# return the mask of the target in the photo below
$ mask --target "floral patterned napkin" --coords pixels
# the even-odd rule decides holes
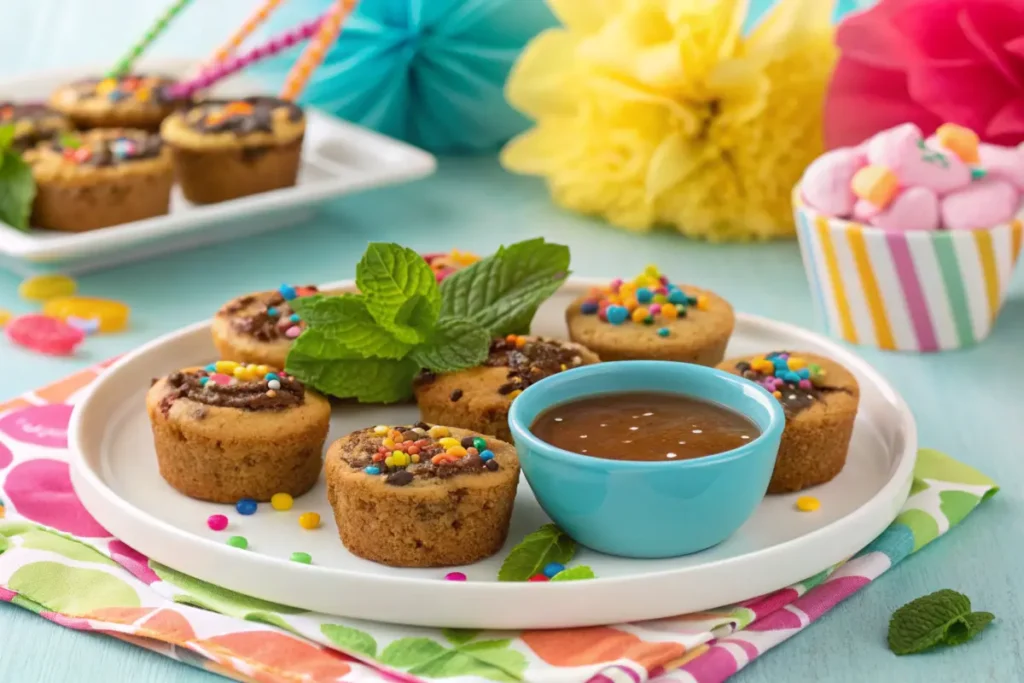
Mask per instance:
[[[103,368],[99,366],[0,406],[0,599],[30,610],[51,621],[73,629],[102,632],[234,680],[265,683],[387,681],[529,681],[543,683],[669,683],[720,683],[761,655],[810,625],[827,611],[954,526],[998,488],[991,479],[942,453],[921,450],[910,496],[895,523],[851,560],[770,595],[707,612],[614,626],[545,631],[495,632],[407,627],[342,619],[270,603],[213,586],[152,562],[108,534],[84,509],[70,486],[66,429],[73,401]]]

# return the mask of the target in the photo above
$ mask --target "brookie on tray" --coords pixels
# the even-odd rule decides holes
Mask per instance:
[[[55,135],[72,130],[72,123],[67,116],[41,103],[28,103],[0,102],[0,124],[14,124],[14,136],[12,147],[20,153],[33,147],[40,142],[51,139]]]
[[[78,128],[135,128],[153,132],[158,131],[162,121],[178,107],[184,104],[189,100],[167,97],[166,88],[176,82],[172,77],[161,75],[129,74],[120,77],[90,78],[78,80],[57,89],[49,99],[50,106],[71,118]]]

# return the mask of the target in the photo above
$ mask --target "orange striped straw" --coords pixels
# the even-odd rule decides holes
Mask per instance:
[[[289,73],[280,96],[284,100],[296,100],[308,82],[313,72],[323,60],[327,51],[337,38],[347,17],[351,14],[358,0],[338,0],[337,4],[329,11],[315,36],[303,51]]]
[[[266,0],[221,47],[217,49],[212,58],[204,64],[204,68],[221,63],[233,54],[238,48],[269,16],[283,0]]]

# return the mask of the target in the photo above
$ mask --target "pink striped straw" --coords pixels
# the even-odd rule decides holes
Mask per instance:
[[[260,60],[274,55],[293,46],[317,33],[325,17],[320,17],[304,23],[292,30],[273,38],[263,45],[258,46],[239,56],[231,58],[205,69],[196,78],[175,84],[167,89],[167,95],[174,99],[184,99],[198,91],[204,89]]]

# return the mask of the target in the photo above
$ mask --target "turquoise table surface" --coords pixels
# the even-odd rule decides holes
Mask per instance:
[[[676,278],[714,288],[742,310],[810,327],[816,326],[796,244],[716,246],[686,241],[672,234],[632,235],[560,212],[550,204],[540,182],[505,175],[492,159],[443,160],[436,176],[417,183],[339,200],[307,224],[233,244],[166,257],[81,277],[81,292],[124,300],[134,308],[131,330],[121,335],[91,338],[73,359],[52,359],[25,353],[0,340],[0,400],[10,398],[205,317],[230,296],[287,282],[318,282],[353,276],[354,263],[370,240],[394,240],[422,250],[461,248],[487,253],[501,243],[541,234],[571,245],[575,272],[595,276],[629,275],[655,261]],[[919,422],[922,444],[946,451],[994,477],[1004,489],[956,530],[849,599],[808,630],[751,665],[734,679],[738,683],[828,683],[961,681],[1003,683],[1024,680],[1024,545],[1019,540],[1024,503],[1023,398],[1016,376],[1024,340],[1024,283],[1019,272],[993,336],[978,348],[935,356],[899,355],[863,350],[862,354],[884,372],[909,403]],[[109,63],[159,10],[164,0],[9,0],[0,5],[0,77],[87,61]],[[3,602],[0,606],[0,683],[104,683],[125,681],[207,683],[221,679],[114,640],[66,630]],[[886,624],[893,609],[920,595],[946,587],[969,593],[977,608],[995,611],[998,620],[977,640],[959,649],[897,659],[885,647]],[[197,2],[153,51],[164,56],[204,56],[255,3],[249,0]],[[18,277],[0,271],[0,309],[30,310],[17,296]]]

